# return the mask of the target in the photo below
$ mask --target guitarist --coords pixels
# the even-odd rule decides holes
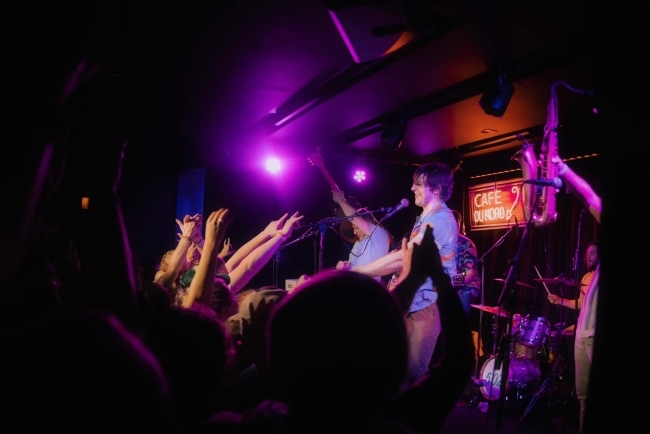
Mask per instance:
[[[445,272],[450,279],[446,284],[451,284],[451,279],[456,273],[456,254],[458,239],[458,227],[455,217],[446,204],[451,195],[454,183],[452,168],[440,162],[432,162],[421,166],[414,172],[412,189],[415,197],[414,203],[423,209],[415,224],[409,238],[409,249],[414,244],[420,244],[427,226],[431,226],[436,244],[439,250]],[[409,361],[408,384],[411,385],[424,375],[428,370],[441,329],[440,317],[436,302],[438,294],[435,289],[435,283],[430,278],[418,289],[406,316],[406,323],[409,342]],[[403,252],[393,251],[381,258],[363,266],[357,266],[355,271],[373,277],[382,276],[400,271],[403,263]]]
[[[368,264],[384,256],[388,253],[390,246],[390,236],[386,230],[381,226],[376,224],[371,214],[364,214],[366,215],[353,217],[351,221],[354,233],[357,239],[354,244],[351,250],[347,261],[339,261],[336,266],[336,270],[355,270],[356,267]],[[353,207],[345,197],[342,191],[332,190],[332,195],[333,199],[347,216],[363,211],[357,202]],[[382,276],[373,276],[379,282]]]

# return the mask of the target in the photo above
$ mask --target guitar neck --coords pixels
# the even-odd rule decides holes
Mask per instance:
[[[323,165],[318,165],[319,168],[326,179],[331,189],[335,191],[340,192],[341,190],[337,185],[329,173]]]

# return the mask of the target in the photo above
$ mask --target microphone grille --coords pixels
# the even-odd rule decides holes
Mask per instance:
[[[408,206],[410,203],[408,199],[404,198],[401,200],[401,204],[404,206]]]

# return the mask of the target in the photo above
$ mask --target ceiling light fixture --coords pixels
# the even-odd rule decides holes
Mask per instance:
[[[402,114],[400,113],[398,118],[385,123],[380,138],[381,145],[392,150],[396,150],[400,148],[403,142],[403,139],[405,135],[407,124],[404,120]]]
[[[501,118],[504,114],[514,92],[514,87],[512,83],[504,83],[502,74],[499,72],[499,79],[497,83],[486,90],[479,101],[479,104],[486,114]]]

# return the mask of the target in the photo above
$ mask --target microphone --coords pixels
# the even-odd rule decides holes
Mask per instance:
[[[541,179],[537,179],[525,180],[524,183],[529,184],[531,184],[539,186],[551,186],[557,188],[561,188],[563,184],[561,179],[559,178],[547,179],[539,178]]]
[[[514,215],[515,221],[515,237],[518,237],[519,228],[518,221],[517,217],[515,216]]]
[[[397,205],[388,212],[382,219],[382,221],[387,219],[391,217],[396,213],[410,204],[410,203],[407,198],[403,198],[398,205]]]

